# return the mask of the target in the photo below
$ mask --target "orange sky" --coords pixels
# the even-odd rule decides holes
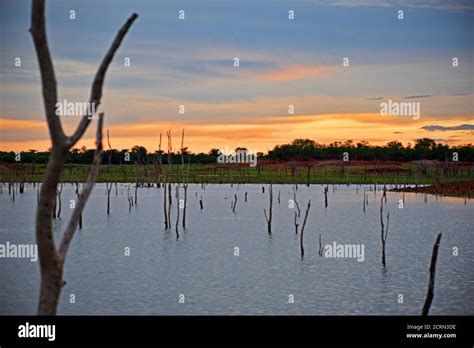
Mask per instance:
[[[405,144],[422,137],[428,137],[453,141],[454,144],[469,143],[473,140],[473,131],[441,131],[427,132],[419,127],[428,124],[435,124],[448,127],[464,123],[472,123],[474,117],[468,116],[452,117],[447,121],[425,119],[415,120],[409,118],[385,116],[378,114],[359,113],[355,114],[288,115],[242,120],[238,122],[187,121],[183,122],[174,121],[152,122],[137,122],[133,124],[114,124],[105,126],[110,132],[111,144],[113,148],[123,149],[138,145],[144,146],[150,151],[157,150],[160,132],[164,136],[167,129],[172,129],[174,147],[180,146],[181,130],[185,128],[185,145],[193,152],[207,152],[210,148],[233,149],[238,146],[244,146],[252,150],[265,152],[277,144],[289,143],[296,138],[309,138],[323,144],[351,139],[355,142],[366,140],[373,144],[384,144],[392,140],[401,141]],[[17,120],[0,118],[0,127],[4,133],[13,132],[17,138],[22,139],[22,133],[26,133],[24,139],[16,141],[0,141],[0,147],[3,151],[44,150],[51,146],[47,136],[47,128],[44,120]],[[86,136],[76,147],[86,146],[88,148],[94,148],[95,123],[91,123]],[[65,127],[66,132],[72,133],[72,124]]]

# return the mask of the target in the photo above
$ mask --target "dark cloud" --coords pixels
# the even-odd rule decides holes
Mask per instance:
[[[323,5],[345,7],[401,7],[424,8],[442,10],[453,10],[457,11],[462,10],[472,10],[474,7],[471,0],[453,0],[449,1],[441,0],[413,0],[409,1],[399,0],[314,0],[315,3]]]
[[[412,96],[408,96],[402,98],[404,99],[413,99],[430,98],[434,96],[432,95],[414,95]]]
[[[463,130],[474,130],[474,125],[468,124],[460,124],[462,125],[454,126],[448,126],[448,127],[437,125],[430,125],[421,127],[421,129],[423,129],[429,131],[444,131]]]
[[[430,94],[422,95],[416,95],[406,96],[401,99],[420,99],[424,98],[441,97],[461,96],[466,96],[472,94],[470,93],[455,93],[451,94],[444,94],[434,95]]]

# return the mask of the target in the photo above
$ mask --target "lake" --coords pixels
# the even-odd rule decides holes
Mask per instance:
[[[176,203],[174,188],[171,211],[172,229],[165,231],[163,221],[163,188],[138,188],[138,205],[129,210],[126,183],[112,188],[110,217],[106,215],[105,184],[96,184],[84,211],[83,229],[76,232],[67,257],[64,276],[65,282],[57,313],[69,315],[223,315],[227,314],[304,315],[419,315],[426,296],[432,250],[437,234],[443,232],[438,257],[434,299],[430,315],[474,315],[474,202],[458,198],[427,196],[405,192],[403,208],[398,207],[404,193],[388,192],[385,210],[390,212],[389,229],[386,247],[386,268],[381,263],[380,211],[381,192],[368,192],[368,206],[363,213],[363,186],[349,185],[329,186],[328,207],[324,207],[323,185],[299,186],[296,193],[301,213],[299,221],[301,227],[308,199],[311,205],[304,233],[305,258],[300,255],[300,236],[295,234],[293,199],[294,185],[273,185],[273,214],[272,235],[268,235],[264,211],[269,205],[269,185],[188,185],[186,229],[179,225],[180,239],[175,238]],[[39,263],[29,259],[0,258],[0,314],[35,314],[39,289]],[[13,203],[4,184],[0,198],[0,243],[35,244],[34,225],[37,197],[33,184],[27,184],[24,194],[17,194]],[[320,234],[323,246],[344,244],[363,246],[363,260],[352,257],[332,258],[318,255]],[[59,241],[72,210],[69,206],[71,200],[76,198],[75,187],[65,183],[62,195],[62,218],[54,220],[55,238]],[[231,208],[235,193],[238,198],[234,214]],[[202,197],[204,209],[200,209],[199,201]]]

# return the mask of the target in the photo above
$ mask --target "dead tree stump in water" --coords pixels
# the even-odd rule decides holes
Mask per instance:
[[[328,201],[327,196],[328,192],[328,188],[327,186],[325,187],[324,188],[325,204],[325,208],[329,207],[328,206]]]
[[[434,296],[434,287],[435,281],[436,265],[440,241],[443,233],[439,233],[434,244],[433,249],[430,267],[430,274],[429,285],[427,294],[426,299],[422,311],[422,316],[428,316],[429,312]]]
[[[270,184],[270,188],[269,197],[270,198],[269,203],[269,213],[267,217],[266,209],[264,209],[264,214],[267,222],[267,226],[268,234],[271,235],[272,233],[272,213],[273,197],[272,184]]]
[[[176,203],[177,209],[175,229],[176,233],[176,239],[179,239],[179,213],[180,209],[179,198],[179,184],[177,184],[176,187]]]
[[[171,183],[168,183],[168,218],[167,216],[168,224],[168,228],[171,229],[171,215],[172,197],[172,188]]]
[[[303,223],[301,230],[300,237],[300,245],[301,257],[304,257],[304,249],[303,240],[304,230],[309,212],[310,208],[310,201],[309,199],[308,203],[304,218]]]
[[[163,193],[164,193],[163,200],[164,220],[165,228],[166,229],[168,229],[168,221],[167,204],[167,186],[166,182],[164,182],[163,187],[164,188]]]
[[[135,181],[135,185],[134,200],[135,205],[137,205],[138,189],[138,179],[136,176]]]
[[[183,218],[182,222],[183,228],[184,230],[186,227],[186,216],[187,198],[187,191],[188,185],[187,183],[183,185],[184,189],[184,201],[183,214]]]
[[[363,200],[363,211],[365,214],[366,210],[366,190],[364,187]]]
[[[389,212],[387,212],[387,223],[384,229],[383,212],[383,196],[381,199],[380,217],[381,227],[381,232],[382,252],[382,263],[384,268],[386,266],[385,247],[388,233],[389,221]]]
[[[319,256],[323,256],[324,248],[323,249],[322,244],[321,233],[319,236],[319,249],[318,254]]]
[[[300,217],[300,215],[301,211],[298,203],[296,199],[296,192],[294,189],[294,193],[293,200],[295,204],[298,211],[297,216]]]
[[[235,213],[235,210],[237,202],[237,196],[238,195],[234,194],[235,201],[231,202],[231,208],[233,213]]]
[[[113,183],[112,184],[111,182],[109,187],[109,182],[106,182],[106,186],[107,202],[107,215],[110,215],[110,195]]]
[[[295,210],[294,215],[294,220],[295,230],[295,234],[298,234],[298,230],[299,224],[297,222],[297,213]]]

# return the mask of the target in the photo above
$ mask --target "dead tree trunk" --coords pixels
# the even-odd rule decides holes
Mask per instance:
[[[183,217],[182,224],[184,230],[186,227],[186,217],[187,199],[187,191],[188,185],[187,183],[183,185],[184,189],[184,202],[183,213]]]
[[[171,199],[172,193],[172,188],[171,183],[168,183],[168,218],[167,216],[168,224],[168,228],[171,229],[171,215],[172,197]]]
[[[363,200],[363,211],[365,214],[366,210],[366,190],[364,187]]]
[[[83,226],[82,221],[83,223],[82,218],[82,210],[79,216],[79,221],[78,223],[79,229],[82,229],[82,224]],[[80,194],[78,193],[76,194],[77,200],[78,202],[80,198]]]
[[[133,205],[133,199],[130,194],[130,186],[128,186],[127,189],[127,196],[128,202],[129,212],[130,212]]]
[[[384,230],[383,211],[383,196],[381,199],[380,217],[381,227],[381,232],[382,252],[382,263],[384,268],[386,266],[385,249],[386,242],[388,233],[389,221],[389,212],[387,212],[387,224]]]
[[[234,200],[231,204],[231,207],[234,214],[235,212],[237,201],[237,196],[238,195],[234,194],[235,202]]]
[[[56,191],[69,151],[83,135],[88,127],[94,115],[90,114],[84,115],[72,135],[68,136],[64,133],[60,118],[56,115],[57,93],[56,78],[47,40],[45,22],[45,0],[32,0],[31,32],[39,63],[43,98],[47,123],[52,143],[52,148],[41,187],[36,217],[36,238],[38,246],[41,279],[38,315],[55,315],[63,281],[63,268],[68,248],[76,230],[83,209],[92,189],[97,176],[102,154],[102,135],[103,113],[99,114],[96,139],[97,147],[88,181],[81,194],[64,233],[59,249],[55,247],[52,230],[52,223],[53,207],[56,196]],[[103,60],[97,72],[92,85],[90,103],[97,109],[100,104],[102,95],[102,87],[107,69],[127,32],[137,17],[134,13],[122,27],[116,36],[109,50]]]
[[[156,177],[156,181],[157,187],[160,187],[161,183],[162,167],[162,153],[161,149],[162,139],[162,134],[160,133],[159,149],[157,153],[157,161],[156,174],[155,172]]]
[[[138,189],[138,179],[136,176],[135,181],[135,186],[134,197],[134,201],[135,205],[137,205]]]
[[[310,201],[308,201],[308,203],[304,218],[303,223],[301,230],[300,237],[300,245],[301,257],[304,257],[304,249],[303,240],[304,230],[307,220],[310,208]]]
[[[110,215],[110,195],[113,183],[106,182],[106,186],[107,202],[107,215]]]
[[[326,209],[328,206],[328,201],[327,196],[328,192],[328,188],[327,186],[325,187],[324,188],[325,204]]]
[[[175,228],[176,234],[176,239],[179,239],[179,218],[180,212],[179,195],[179,184],[177,184],[176,187],[176,201],[177,211]]]
[[[169,228],[168,227],[168,222],[167,205],[167,186],[166,181],[163,186],[164,187],[163,194],[163,201],[164,219],[165,229]]]
[[[182,180],[184,180],[184,140],[185,132],[184,127],[182,131],[181,148],[180,150],[181,154],[181,168],[182,176],[183,176]]]
[[[319,256],[323,256],[324,249],[322,245],[321,233],[319,236],[319,247],[318,254]]]
[[[167,157],[168,167],[167,176],[170,176],[172,173],[172,137],[171,130],[168,130],[167,133],[167,138],[168,142],[167,151],[168,149]],[[171,182],[171,180],[168,181]]]
[[[264,208],[264,213],[267,223],[267,229],[270,236],[272,233],[272,209],[273,201],[272,184],[270,184],[269,201],[269,212],[268,217],[266,211]]]
[[[294,220],[295,230],[295,234],[298,234],[298,230],[299,224],[297,222],[297,213],[295,210],[294,215]]]
[[[430,267],[430,274],[429,285],[427,294],[426,299],[422,311],[422,316],[428,316],[429,312],[434,295],[434,287],[435,281],[436,265],[440,241],[443,233],[439,233],[435,242],[433,249]]]
[[[296,199],[296,192],[294,189],[293,193],[294,192],[293,200],[298,211],[297,216],[300,217],[300,215],[301,211],[298,203]]]

